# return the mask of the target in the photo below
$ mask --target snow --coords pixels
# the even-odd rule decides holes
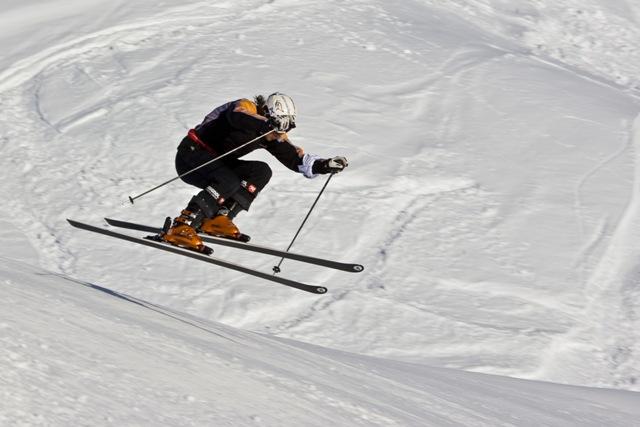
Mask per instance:
[[[66,424],[94,419],[99,424],[200,424],[214,416],[223,423],[245,425],[253,421],[242,401],[254,387],[274,393],[279,404],[254,396],[258,421],[277,426],[286,400],[308,384],[314,387],[291,413],[290,424],[318,425],[338,407],[336,423],[422,425],[633,424],[636,393],[576,387],[583,386],[640,391],[638,274],[640,105],[639,7],[635,2],[522,0],[301,1],[156,2],[8,0],[0,5],[0,146],[2,161],[0,256],[3,314],[2,342],[13,343],[0,360],[5,400],[0,415],[28,424]],[[292,250],[365,265],[363,274],[347,274],[285,260],[282,275],[330,288],[325,296],[310,295],[231,272],[70,228],[66,217],[102,225],[103,216],[157,224],[182,209],[195,190],[177,182],[129,204],[128,198],[173,177],[174,146],[212,108],[229,100],[277,90],[291,94],[300,110],[299,125],[290,137],[309,153],[349,157],[349,169],[333,179]],[[285,248],[323,184],[291,173],[263,152],[250,157],[270,162],[275,174],[250,211],[238,217],[237,224],[258,243]],[[269,272],[277,259],[216,247],[216,256]],[[184,322],[242,339],[244,351]],[[355,371],[322,371],[334,362]],[[75,363],[88,374],[79,377],[68,369]],[[150,396],[135,409],[131,402],[147,392]],[[369,380],[366,369],[381,369],[381,376]],[[260,363],[261,349],[268,348],[269,358]],[[360,386],[372,388],[370,394],[354,391]],[[101,389],[85,390],[93,379]],[[481,373],[544,381],[531,382]],[[150,367],[148,355],[162,356]],[[555,398],[530,401],[541,394]],[[171,416],[157,409],[174,408]]]
[[[132,425],[143,426],[248,425],[291,426],[362,425],[370,426],[469,425],[485,426],[504,425],[628,425],[640,415],[640,397],[634,392],[565,386],[470,373],[350,354],[241,330],[197,318],[87,282],[83,282],[3,257],[0,272],[2,284],[0,335],[1,380],[0,425]]]

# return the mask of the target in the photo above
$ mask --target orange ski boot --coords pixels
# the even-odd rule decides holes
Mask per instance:
[[[160,238],[170,244],[202,253],[209,254],[213,252],[212,249],[206,246],[191,224],[195,217],[191,211],[183,210],[180,216],[174,219],[173,224],[165,231],[161,233]]]
[[[249,236],[240,232],[238,228],[227,215],[221,214],[211,218],[205,219],[202,223],[200,230],[205,233],[213,236],[247,242],[251,239]]]

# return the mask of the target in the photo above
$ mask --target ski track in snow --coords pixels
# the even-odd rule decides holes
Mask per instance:
[[[109,97],[69,116],[53,121],[48,118],[41,105],[41,92],[45,75],[64,68],[74,67],[98,86],[103,86],[97,79],[92,77],[83,67],[74,64],[91,62],[92,58],[98,58],[106,52],[111,54],[125,76],[131,70],[117,61],[118,49],[137,49],[135,45],[155,38],[164,38],[165,33],[175,31],[191,31],[194,25],[211,25],[211,16],[194,17],[192,11],[202,9],[200,4],[177,7],[172,11],[165,11],[157,17],[136,21],[130,24],[118,25],[51,46],[36,54],[22,60],[0,73],[0,93],[4,93],[3,106],[8,99],[8,104],[17,104],[22,100],[23,105],[4,111],[14,116],[6,118],[14,123],[10,135],[15,140],[24,135],[29,135],[39,128],[39,122],[46,124],[43,134],[45,138],[56,137],[50,133],[63,134],[74,126],[96,120],[114,109],[119,104],[126,104],[166,86],[179,82],[179,71],[168,80],[156,82],[132,89],[108,80],[108,92],[128,92],[123,96]],[[108,134],[97,152],[87,157],[72,149],[65,154],[72,159],[84,158],[88,161],[77,171],[78,163],[59,165],[53,172],[58,177],[78,177],[72,181],[80,185],[84,194],[83,205],[98,200],[93,194],[101,196],[99,189],[104,187],[103,177],[96,179],[93,175],[113,152],[114,144]],[[16,160],[14,164],[19,165],[26,159],[30,169],[47,167],[46,141],[41,140],[34,144],[7,145],[7,158]],[[54,236],[54,229],[43,232],[38,229],[36,245],[41,247],[64,272],[71,267],[69,253]],[[9,198],[8,212],[19,212],[30,210],[34,218],[42,217],[31,206],[38,206],[36,199],[41,191],[39,180],[28,180],[20,192],[25,198],[24,203],[19,199]],[[50,222],[50,218],[42,218],[35,227],[40,228]],[[59,216],[58,222],[70,213],[66,212]],[[219,13],[221,5],[212,8]],[[113,184],[119,184],[118,180],[110,179]],[[31,112],[36,111],[36,118]],[[62,254],[55,256],[62,249]]]
[[[620,157],[629,153],[631,150],[632,141],[628,133],[621,134],[621,141],[620,146],[616,149],[608,156],[598,163],[580,179],[575,189],[575,206],[576,216],[579,222],[580,230],[581,234],[586,234],[585,227],[586,220],[584,212],[584,203],[582,194],[587,182],[595,177],[597,173],[606,167],[615,160]],[[599,244],[602,243],[604,235],[608,232],[611,227],[605,218],[602,225],[596,228],[592,238],[582,254],[578,259],[576,268],[580,268],[579,264],[582,262],[586,263],[587,258],[591,255],[591,251]],[[624,127],[628,127],[627,123]]]
[[[614,145],[575,180],[573,208],[583,242],[573,264],[583,276],[575,291],[583,299],[558,301],[546,287],[535,292],[526,286],[532,279],[524,245],[506,255],[505,225],[531,210],[538,188],[521,186],[520,200],[497,206],[498,193],[459,166],[471,139],[465,132],[464,117],[482,108],[492,111],[493,117],[508,117],[511,111],[491,102],[490,91],[471,99],[460,95],[460,88],[491,79],[495,67],[509,62],[550,69],[635,96],[638,88],[625,67],[612,63],[620,78],[607,80],[607,67],[588,68],[576,57],[564,58],[549,46],[534,48],[474,28],[476,39],[459,43],[450,35],[431,38],[416,31],[418,24],[409,20],[410,7],[361,2],[322,5],[251,1],[238,8],[230,2],[211,6],[199,3],[171,8],[151,17],[141,18],[54,43],[0,72],[0,100],[6,125],[1,145],[7,176],[23,177],[2,189],[4,218],[27,217],[16,224],[38,249],[43,266],[69,274],[79,274],[103,257],[114,260],[113,271],[100,265],[90,274],[139,281],[142,298],[160,292],[157,301],[174,303],[232,323],[348,349],[442,363],[474,369],[561,381],[636,389],[638,292],[637,238],[640,126],[638,118],[632,136]],[[193,279],[184,284],[154,283],[174,270],[196,276],[209,273],[182,260],[161,266],[142,254],[140,271],[131,274],[127,256],[113,257],[113,251],[133,252],[132,248],[112,244],[71,232],[62,225],[66,216],[98,221],[103,216],[139,216],[149,209],[154,221],[175,210],[191,193],[191,189],[174,187],[179,196],[166,193],[137,207],[122,208],[126,191],[147,188],[171,174],[172,150],[183,131],[205,114],[207,96],[191,92],[213,90],[209,80],[200,88],[198,78],[211,74],[223,89],[215,95],[216,102],[237,94],[249,80],[257,91],[281,84],[297,89],[316,121],[308,120],[308,138],[325,136],[320,130],[327,126],[326,146],[307,144],[330,155],[332,150],[345,150],[361,162],[321,200],[315,223],[305,228],[305,236],[319,243],[299,243],[301,250],[367,263],[361,276],[301,269],[301,278],[313,273],[312,281],[332,284],[329,295],[311,300],[278,290],[261,292],[236,276],[222,271],[204,286]],[[277,14],[283,7],[291,11],[282,28],[298,33],[299,26],[311,26],[325,35],[336,56],[324,69],[299,63],[300,71],[272,80],[228,78],[229,67],[202,60],[195,45],[206,46],[206,54],[236,61],[240,70],[274,53],[257,49],[253,26]],[[381,341],[389,330],[374,332],[376,313],[368,313],[366,304],[350,316],[348,306],[368,298],[383,313],[406,310],[409,318],[441,324],[443,339],[452,338],[451,354],[434,355],[438,342],[408,347],[407,342]],[[630,152],[636,153],[632,197],[619,219],[606,217],[593,226],[588,183],[613,167]],[[290,176],[276,172],[269,191],[247,218],[247,225],[261,220],[293,199],[297,210],[302,212],[313,198],[313,190],[301,185],[287,193]],[[523,283],[490,278],[483,272],[458,277],[465,251],[475,251]],[[411,72],[383,69],[379,73],[395,77],[363,76],[362,82],[351,82],[352,65],[342,62],[338,55],[351,55],[373,67],[379,57]],[[499,300],[504,312],[487,314],[470,301],[450,309],[426,302],[431,297],[448,301],[456,298]],[[347,320],[371,333],[360,345],[349,333],[333,339],[323,328],[334,329]],[[291,41],[305,48],[305,63],[324,62],[315,33]],[[455,350],[465,340],[479,337],[487,330],[487,346],[478,345],[479,362],[465,360],[467,350]],[[390,132],[380,119],[385,109],[410,118],[405,128]],[[533,341],[523,351],[507,346],[492,352],[492,340],[499,336]],[[571,369],[584,351],[591,351],[595,380]],[[267,224],[262,231],[283,247],[288,237],[276,224]],[[465,11],[483,16],[482,2],[472,2]],[[514,364],[485,361],[486,353],[502,356]],[[576,120],[605,129],[612,125],[580,117]],[[508,315],[519,310],[541,310],[543,315]],[[258,305],[263,298],[271,298],[274,313]],[[165,156],[150,152],[148,141],[156,143]],[[332,231],[326,225],[344,218],[344,225]],[[610,129],[611,136],[624,134],[624,125]],[[446,14],[433,16],[430,24],[451,18]],[[413,265],[420,253],[429,259],[426,264]],[[145,130],[142,144],[131,127]],[[288,210],[273,220],[291,221]],[[415,235],[426,221],[430,233]],[[404,144],[406,151],[399,153],[394,144]],[[411,293],[424,291],[426,296],[418,299]],[[378,137],[387,144],[367,142]],[[191,95],[193,102],[176,101]],[[346,133],[354,143],[341,140]],[[444,216],[429,216],[430,209]],[[368,129],[373,122],[379,134]],[[149,162],[134,158],[152,156]],[[321,13],[330,6],[333,14]]]
[[[639,380],[634,366],[640,337],[636,326],[640,310],[639,301],[640,265],[637,260],[640,255],[637,246],[640,230],[638,222],[640,215],[640,200],[638,196],[640,189],[640,114],[633,124],[632,134],[625,146],[632,145],[632,155],[636,163],[634,183],[627,208],[616,226],[607,248],[596,269],[588,280],[585,295],[588,303],[583,314],[584,320],[552,347],[554,349],[543,369],[551,369],[552,375],[558,375],[562,378],[563,374],[558,371],[565,357],[580,357],[584,364],[593,368],[595,372],[613,372],[615,387],[634,388]],[[604,344],[602,349],[591,344],[595,335],[597,343]],[[570,374],[564,381],[585,381],[581,378],[571,378]],[[601,385],[607,384],[608,379],[600,378]],[[585,353],[591,355],[585,358]]]

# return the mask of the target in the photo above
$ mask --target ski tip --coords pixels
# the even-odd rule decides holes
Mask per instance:
[[[316,287],[315,289],[315,293],[319,294],[323,294],[327,293],[328,289],[325,287]]]
[[[354,264],[352,267],[352,271],[355,272],[360,272],[364,271],[364,266],[359,264]]]

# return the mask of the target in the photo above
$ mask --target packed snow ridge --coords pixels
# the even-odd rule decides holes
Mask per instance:
[[[638,187],[640,182],[640,6],[632,1],[467,0],[386,2],[373,0],[311,2],[307,0],[184,2],[177,6],[141,1],[9,0],[0,5],[0,80],[2,180],[0,363],[0,424],[94,424],[193,425],[216,419],[222,424],[311,425],[342,424],[397,425],[630,425],[636,422],[640,372],[640,211]],[[353,275],[285,261],[281,275],[329,287],[326,296],[309,295],[218,268],[70,228],[66,217],[104,226],[103,216],[158,225],[176,214],[196,190],[178,181],[130,205],[127,198],[174,176],[173,159],[177,142],[214,107],[228,101],[279,90],[293,96],[301,113],[291,139],[310,153],[347,156],[351,166],[332,181],[292,250],[315,256],[364,264],[365,272]],[[250,157],[269,162],[275,172],[268,187],[236,223],[258,243],[285,249],[324,182],[295,175],[261,152]],[[215,256],[268,272],[277,260],[220,247]],[[566,384],[531,382],[481,373]]]
[[[90,283],[82,282],[1,256],[0,271],[2,320],[0,324],[1,383],[0,425],[127,425],[148,426],[233,425],[306,426],[349,425],[385,426],[462,425],[486,426],[505,425],[630,425],[640,414],[638,393],[560,385],[507,378],[361,356],[240,330],[188,315]]]

